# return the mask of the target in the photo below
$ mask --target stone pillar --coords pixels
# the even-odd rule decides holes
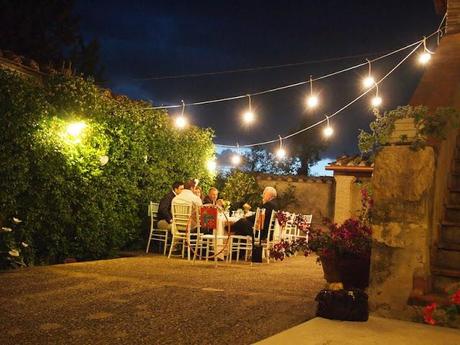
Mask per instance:
[[[334,175],[336,182],[335,210],[334,221],[335,222],[340,224],[345,220],[351,217],[352,203],[352,186],[355,180],[355,176],[341,175]]]
[[[374,204],[372,215],[373,244],[371,256],[371,270],[370,275],[369,298],[370,307],[377,315],[395,318],[410,319],[412,311],[406,304],[413,289],[414,280],[420,286],[420,281],[429,281],[430,269],[429,252],[432,200],[435,161],[434,150],[430,147],[414,152],[407,146],[389,146],[382,149],[376,157],[372,180]]]

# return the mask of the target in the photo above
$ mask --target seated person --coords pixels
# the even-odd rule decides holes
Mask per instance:
[[[158,212],[158,222],[157,227],[160,229],[171,229],[172,218],[171,209],[171,204],[174,197],[180,194],[184,187],[183,182],[176,181],[172,185],[172,190],[170,191],[160,200]]]
[[[190,204],[194,207],[192,207],[191,229],[197,228],[197,220],[195,216],[197,209],[203,204],[201,199],[194,193],[195,185],[195,180],[189,180],[184,183],[184,188],[181,193],[174,197],[172,201],[172,206],[176,203],[185,203]]]
[[[260,207],[265,209],[265,217],[263,227],[261,231],[261,240],[267,238],[268,231],[270,224],[270,219],[272,211],[278,209],[276,197],[277,197],[277,192],[275,188],[271,187],[266,187],[263,192],[262,199],[263,205]],[[250,236],[254,239],[253,227],[255,220],[255,213],[251,216],[238,220],[232,227],[232,232],[238,235],[243,235]]]
[[[203,204],[209,204],[216,205],[222,207],[223,205],[223,201],[222,199],[218,199],[218,189],[214,187],[211,187],[209,190],[208,195],[205,196],[203,202]]]
[[[202,195],[202,191],[200,187],[198,186],[197,185],[194,189],[194,194],[198,196],[199,198],[203,200]]]

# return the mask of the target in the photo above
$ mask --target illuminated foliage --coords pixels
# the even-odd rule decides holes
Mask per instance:
[[[14,73],[0,70],[0,220],[0,225],[15,216],[23,220],[21,230],[36,262],[61,262],[65,258],[91,259],[112,256],[121,248],[142,242],[146,231],[147,204],[151,200],[159,200],[175,180],[199,178],[204,188],[211,186],[213,177],[207,171],[206,162],[213,158],[212,130],[191,127],[179,132],[173,127],[167,112],[148,109],[150,104],[131,100],[121,96],[114,97],[110,92],[99,89],[92,81],[59,75],[50,77],[42,83],[22,77]],[[79,134],[69,134],[68,125],[75,122],[84,123]]]

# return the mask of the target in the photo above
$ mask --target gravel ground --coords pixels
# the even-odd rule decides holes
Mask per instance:
[[[212,263],[199,262],[193,263],[178,259],[169,259],[156,255],[31,268],[0,273],[0,344],[217,344],[249,344],[280,332],[314,317],[315,307],[314,296],[324,285],[321,267],[315,263],[316,257],[291,257],[282,262],[258,264],[241,263],[232,265],[220,263],[217,267]]]

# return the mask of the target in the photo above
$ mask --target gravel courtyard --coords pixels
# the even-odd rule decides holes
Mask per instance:
[[[41,267],[37,267],[0,273],[0,344],[250,344],[303,322],[313,317],[316,305],[314,301],[315,294],[324,286],[321,267],[315,263],[316,258],[300,256],[289,258],[282,262],[258,264],[241,263],[232,265],[220,263],[217,267],[212,263],[197,262],[193,263],[178,259],[170,259],[156,255],[145,256]]]

